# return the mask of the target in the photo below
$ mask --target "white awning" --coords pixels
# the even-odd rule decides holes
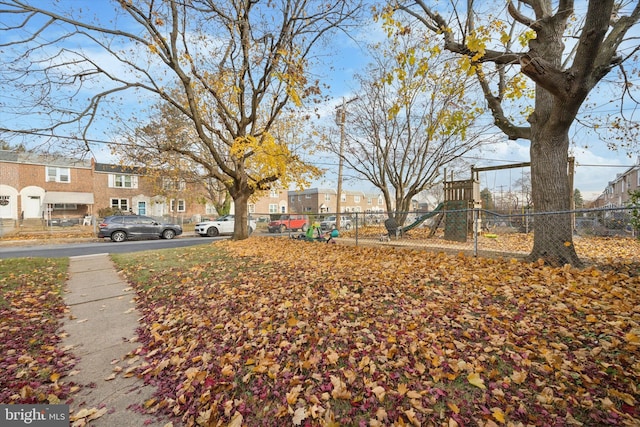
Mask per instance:
[[[75,192],[55,192],[49,191],[45,193],[43,204],[69,204],[92,205],[94,204],[94,197],[93,193]]]

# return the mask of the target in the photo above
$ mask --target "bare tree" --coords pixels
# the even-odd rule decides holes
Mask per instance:
[[[319,83],[308,79],[310,66],[317,48],[326,36],[349,22],[360,8],[359,1],[325,0],[280,0],[260,2],[254,0],[114,1],[110,11],[102,2],[101,16],[84,18],[97,3],[83,4],[81,9],[73,2],[36,3],[20,0],[0,0],[1,49],[8,67],[2,71],[3,83],[26,96],[22,111],[35,108],[46,120],[30,126],[6,128],[2,131],[88,139],[107,109],[111,107],[115,113],[109,117],[114,123],[118,120],[144,123],[146,102],[155,100],[171,105],[190,125],[190,141],[167,141],[165,149],[199,165],[205,174],[225,184],[235,203],[236,216],[234,239],[248,238],[247,201],[256,191],[268,189],[278,181],[285,187],[295,178],[305,179],[318,173],[317,168],[304,164],[283,140],[276,139],[271,132],[284,112],[319,94]],[[122,113],[119,109],[126,97],[138,98],[144,105],[138,111]]]
[[[346,164],[382,192],[388,213],[400,224],[404,222],[411,208],[412,200],[420,193],[436,185],[442,176],[441,168],[455,161],[480,144],[479,135],[470,128],[476,116],[481,113],[466,96],[464,89],[468,79],[466,75],[449,71],[453,66],[444,54],[433,53],[421,58],[416,46],[423,42],[419,37],[406,37],[397,39],[383,46],[375,46],[370,50],[374,61],[367,69],[367,73],[358,77],[360,87],[354,100],[347,107],[344,148],[335,140],[331,145],[332,152],[341,153]],[[403,55],[408,59],[402,68],[397,67],[396,58]],[[392,76],[397,73],[402,76],[394,81]],[[409,59],[414,54],[416,59]]]
[[[570,208],[572,194],[567,168],[569,145],[569,131],[586,98],[596,85],[616,67],[620,67],[622,80],[626,75],[622,64],[633,59],[638,50],[638,43],[629,43],[626,50],[620,52],[630,31],[640,19],[640,6],[638,2],[620,2],[613,0],[586,0],[579,3],[587,6],[586,12],[578,12],[573,0],[507,0],[508,19],[478,24],[479,19],[498,16],[485,10],[478,12],[479,7],[489,8],[492,3],[468,1],[463,3],[452,1],[437,7],[423,0],[393,1],[385,16],[390,22],[394,20],[392,12],[399,10],[421,23],[449,51],[460,55],[462,65],[476,76],[496,125],[512,140],[527,139],[531,141],[530,151],[533,205],[538,212],[561,212]],[[549,214],[536,217],[534,244],[529,260],[542,259],[551,264],[581,264],[574,247],[570,214]],[[523,91],[521,75],[528,77],[535,85],[533,110],[526,112],[526,123],[519,123],[507,112],[505,104]],[[633,85],[625,84],[622,91],[628,95]],[[526,48],[523,52],[515,52],[519,41]],[[483,65],[488,63],[496,65],[493,72]],[[521,74],[509,74],[516,66]]]

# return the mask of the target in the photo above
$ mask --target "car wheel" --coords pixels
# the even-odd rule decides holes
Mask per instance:
[[[285,225],[283,223],[280,227],[280,233],[285,233],[287,229]]]
[[[351,225],[352,224],[349,223],[345,224],[345,228],[346,230],[350,230],[351,229]]]
[[[308,228],[307,224],[303,224],[301,228],[301,230],[302,232],[306,232]]]
[[[254,228],[249,227],[249,230],[248,231],[250,236],[252,234],[254,230],[252,229]]]
[[[207,236],[212,237],[217,237],[219,233],[218,229],[215,227],[209,227],[207,230]]]
[[[172,229],[168,229],[163,231],[162,236],[165,239],[169,240],[174,238],[176,234],[175,231],[171,230]]]
[[[126,240],[127,236],[125,232],[123,231],[116,231],[111,234],[110,239],[114,242],[122,242]]]

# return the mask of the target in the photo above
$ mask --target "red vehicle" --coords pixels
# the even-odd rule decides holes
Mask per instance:
[[[278,232],[282,233],[288,230],[293,231],[298,231],[306,232],[309,226],[309,218],[305,215],[285,214],[281,215],[279,219],[271,221],[268,225],[268,230],[270,233],[274,233]]]

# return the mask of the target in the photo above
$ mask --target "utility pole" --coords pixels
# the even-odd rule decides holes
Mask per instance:
[[[336,228],[340,230],[341,210],[341,201],[343,174],[343,157],[345,138],[346,105],[358,99],[357,96],[347,101],[343,98],[342,106],[337,109],[337,114],[336,121],[340,128],[339,162],[338,169],[337,187],[336,214]]]

